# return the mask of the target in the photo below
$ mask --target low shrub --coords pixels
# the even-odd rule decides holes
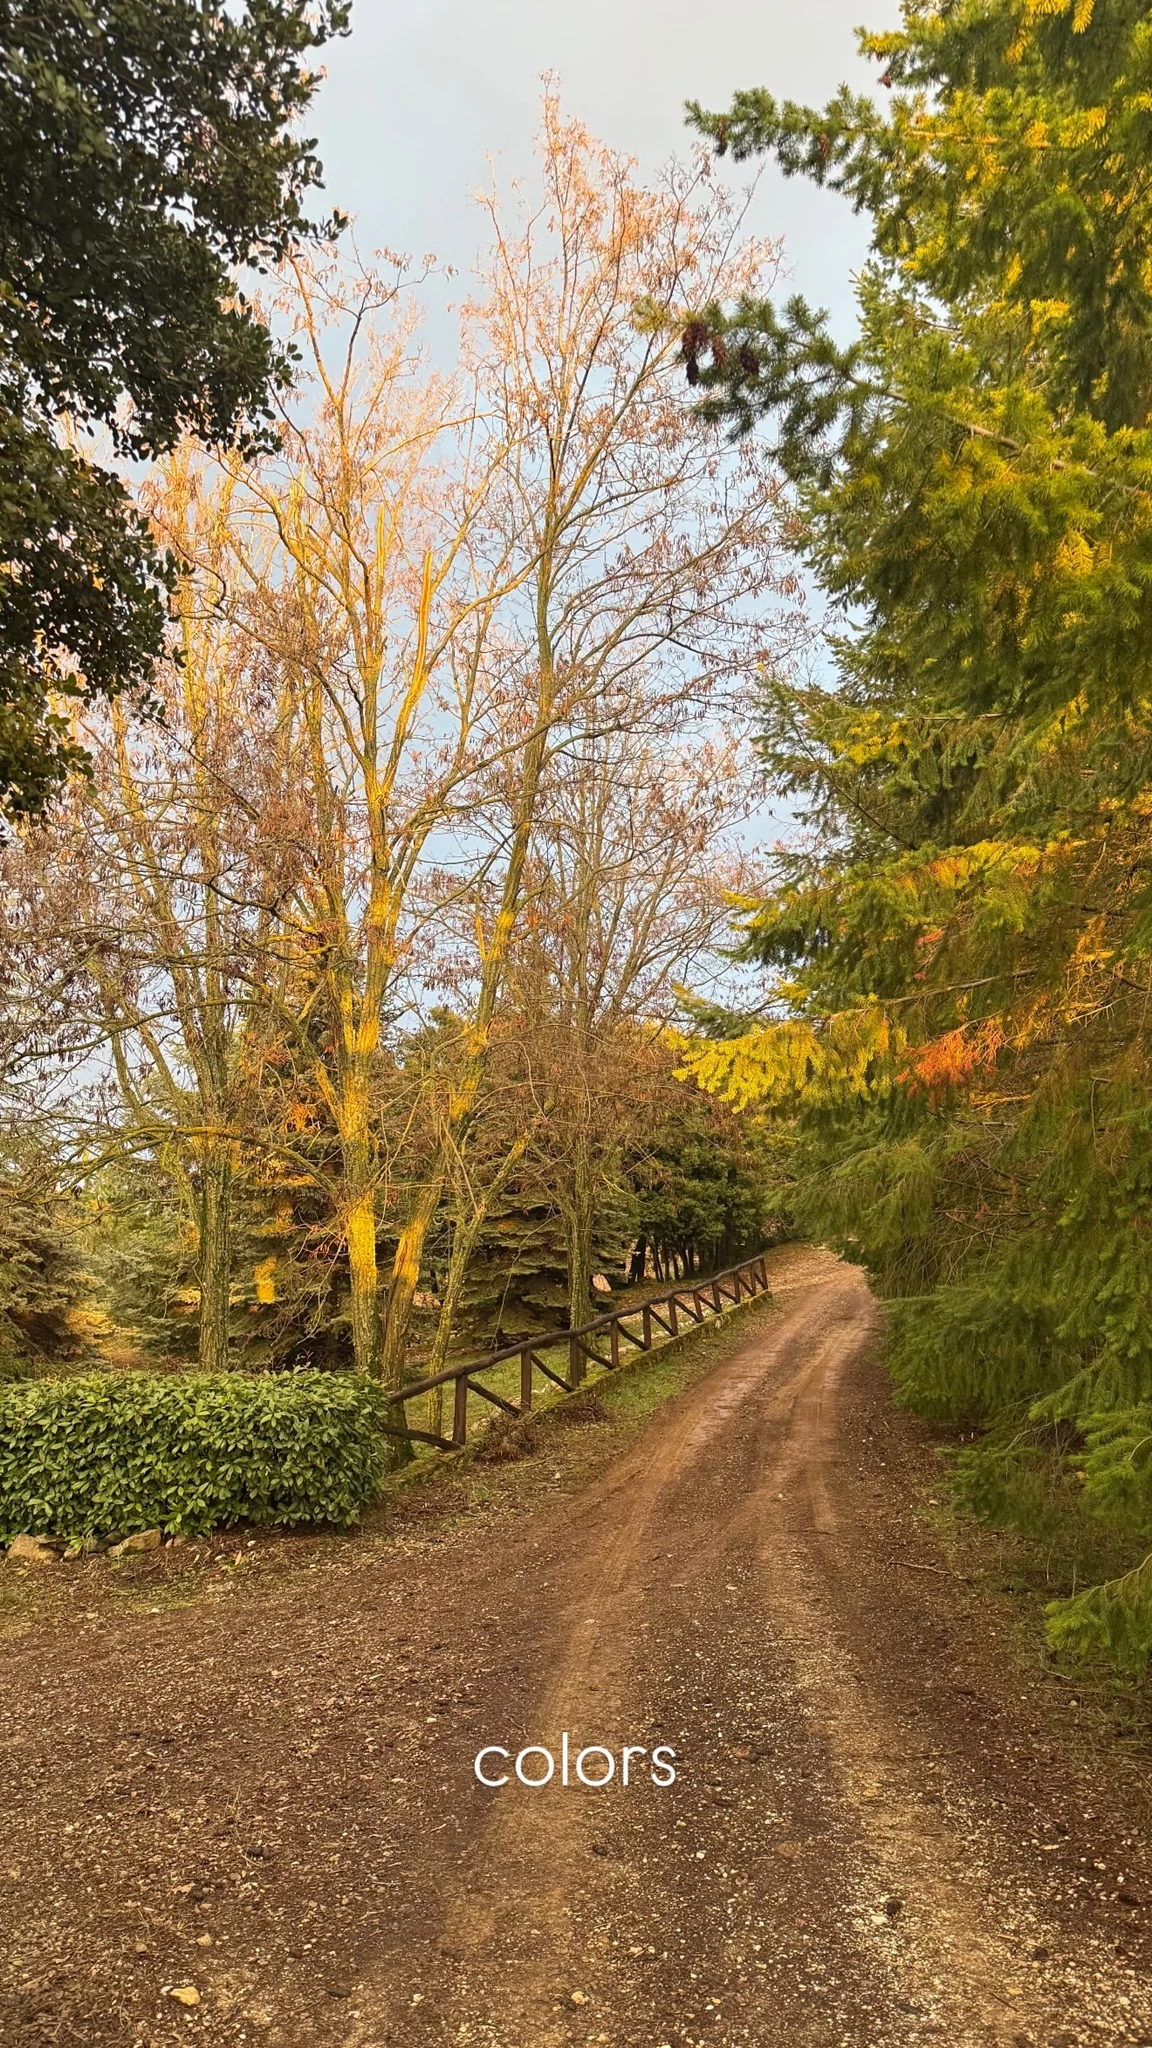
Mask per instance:
[[[127,1534],[153,1527],[193,1536],[233,1522],[350,1525],[378,1494],[386,1467],[385,1404],[380,1385],[359,1375],[304,1372],[265,1377],[194,1373],[170,1375],[101,1373],[0,1387],[0,1541],[22,1532],[70,1537]]]

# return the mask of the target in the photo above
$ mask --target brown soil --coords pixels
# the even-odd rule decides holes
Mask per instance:
[[[1147,1770],[1078,1730],[1074,1695],[1018,1650],[1006,1616],[959,1573],[922,1505],[935,1471],[926,1432],[892,1412],[873,1344],[875,1310],[859,1274],[819,1251],[774,1254],[774,1303],[711,1339],[717,1360],[637,1431],[618,1388],[535,1432],[534,1455],[447,1474],[357,1537],[194,1546],[136,1560],[117,1577],[103,1561],[6,1572],[13,1590],[5,1648],[3,2047],[261,2042],[292,2048],[492,2048],[696,2048],[885,2048],[1152,2043]],[[472,1763],[482,1744],[559,1746],[565,1729],[572,1745],[673,1747],[678,1780],[656,1787],[642,1758],[625,1787],[480,1787]]]

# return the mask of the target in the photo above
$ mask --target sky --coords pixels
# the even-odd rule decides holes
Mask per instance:
[[[383,246],[419,261],[430,254],[466,278],[485,240],[485,222],[471,195],[491,181],[490,157],[501,187],[530,176],[543,76],[557,74],[563,107],[612,147],[634,156],[649,175],[694,145],[682,111],[688,97],[720,111],[739,87],[764,86],[776,96],[821,104],[845,81],[860,89],[876,86],[876,69],[857,55],[855,30],[862,21],[877,31],[899,25],[897,0],[691,0],[353,0],[351,36],[322,53],[328,75],[308,118],[325,166],[325,200],[352,213],[361,253]],[[842,340],[853,332],[853,274],[867,254],[867,229],[845,200],[765,166],[747,223],[750,232],[784,238],[784,287],[827,309]],[[459,279],[421,293],[431,312],[424,336],[446,367],[454,351],[455,321],[443,309],[467,295]],[[790,817],[768,797],[739,837],[748,846],[768,844],[790,829]],[[755,174],[751,166],[731,166],[732,179],[741,187]]]
[[[725,0],[711,8],[705,0],[353,0],[352,36],[323,53],[328,76],[310,116],[325,167],[326,199],[357,216],[356,237],[363,253],[382,246],[469,272],[483,239],[483,223],[469,196],[489,180],[488,156],[495,158],[501,185],[530,172],[543,74],[558,74],[564,108],[611,146],[635,156],[648,173],[692,146],[682,107],[689,96],[718,111],[740,86],[765,86],[777,97],[822,102],[842,83],[875,84],[875,68],[859,60],[853,32],[863,16],[874,30],[897,25],[897,0]],[[866,253],[866,229],[844,200],[768,169],[764,172],[749,225],[757,232],[783,236],[792,287],[830,311],[841,335],[852,329],[852,273]],[[748,170],[733,166],[734,180],[744,183]]]

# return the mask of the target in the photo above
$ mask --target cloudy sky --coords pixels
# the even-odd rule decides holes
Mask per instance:
[[[857,58],[853,30],[863,15],[872,29],[896,24],[897,0],[685,0],[353,0],[353,35],[327,52],[328,79],[314,113],[330,200],[355,213],[361,249],[385,246],[469,270],[484,230],[468,195],[487,180],[486,156],[496,157],[500,183],[529,170],[542,73],[558,73],[564,106],[612,146],[635,155],[649,171],[690,144],[681,109],[688,96],[720,109],[740,85],[764,85],[777,96],[822,101],[843,79],[862,85],[876,75]],[[865,251],[863,229],[844,202],[769,171],[762,180],[752,221],[758,231],[786,236],[786,260],[798,289],[832,311],[841,331],[851,319],[850,273]]]

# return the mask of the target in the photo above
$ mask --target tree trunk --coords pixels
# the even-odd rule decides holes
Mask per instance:
[[[512,829],[499,905],[487,945],[482,942],[478,996],[470,1033],[471,1044],[456,1090],[435,1166],[401,1235],[390,1278],[383,1341],[383,1374],[388,1385],[400,1385],[404,1372],[407,1341],[423,1249],[443,1192],[451,1156],[463,1152],[487,1066],[489,1042],[514,931],[521,908],[523,879],[555,710],[555,665],[548,611],[551,591],[552,541],[544,544],[537,570],[536,601],[539,672],[535,727],[522,752],[519,787],[513,804]]]
[[[198,1362],[201,1370],[219,1372],[228,1369],[231,1265],[231,1196],[232,1164],[228,1146],[210,1146],[202,1157],[198,1256],[197,1263],[200,1300]]]
[[[390,1276],[381,1373],[389,1388],[400,1387],[405,1377],[407,1340],[414,1294],[418,1283],[423,1247],[442,1195],[443,1177],[442,1170],[420,1190],[414,1209],[401,1233]]]
[[[489,1214],[492,1203],[527,1149],[530,1136],[525,1131],[516,1139],[487,1189],[479,1200],[474,1199],[467,1215],[457,1214],[453,1227],[448,1269],[443,1289],[439,1317],[427,1371],[431,1375],[441,1370],[446,1363],[456,1315],[470,1263],[482,1228]],[[444,1387],[432,1389],[428,1397],[427,1426],[434,1434],[442,1434]]]
[[[353,1194],[348,1210],[346,1227],[354,1365],[358,1372],[373,1373],[378,1367],[378,1279],[376,1249],[375,1192],[370,1185]]]
[[[377,1201],[370,1112],[369,1056],[360,1040],[363,1034],[345,1023],[346,1041],[340,1048],[338,1090],[330,1097],[340,1135],[344,1232],[348,1261],[351,1323],[354,1367],[358,1372],[373,1374],[379,1371],[379,1282],[376,1241]]]
[[[430,1376],[444,1368],[451,1342],[456,1312],[461,1298],[468,1268],[485,1213],[482,1208],[465,1222],[457,1222],[453,1231],[448,1270],[443,1290],[437,1327],[427,1370]],[[427,1398],[427,1427],[433,1434],[442,1435],[444,1386],[432,1389]]]

